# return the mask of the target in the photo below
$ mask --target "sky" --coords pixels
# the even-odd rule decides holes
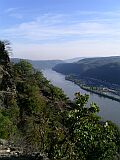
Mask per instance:
[[[85,57],[116,56],[120,56],[120,0],[0,0],[0,40],[10,40],[13,52],[11,57],[23,58],[36,60],[49,59],[68,59],[76,57]]]

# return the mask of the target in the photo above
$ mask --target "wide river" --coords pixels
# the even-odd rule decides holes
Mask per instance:
[[[89,103],[93,102],[98,103],[96,104],[100,107],[100,111],[99,114],[102,118],[104,120],[110,120],[120,126],[120,102],[119,102],[106,98],[100,96],[86,91],[82,89],[78,86],[72,82],[65,80],[65,76],[50,69],[47,69],[42,71],[44,75],[47,79],[51,81],[52,84],[62,89],[67,96],[72,100],[74,99],[74,94],[77,92],[81,92],[79,93],[84,94],[86,93],[90,95]]]

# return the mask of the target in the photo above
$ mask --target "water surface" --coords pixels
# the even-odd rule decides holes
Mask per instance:
[[[115,123],[120,126],[120,102],[115,101],[107,98],[103,97],[100,96],[86,91],[82,89],[78,86],[72,82],[65,80],[65,76],[50,69],[46,69],[48,70],[43,70],[43,73],[46,78],[51,81],[52,84],[62,89],[67,96],[72,100],[74,99],[74,95],[76,92],[80,92],[81,94],[85,94],[85,93],[90,95],[89,103],[93,102],[98,103],[96,104],[100,107],[100,111],[99,114],[102,118],[102,119],[106,120],[110,120],[114,122]]]

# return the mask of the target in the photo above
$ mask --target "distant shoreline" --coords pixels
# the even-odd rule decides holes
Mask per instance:
[[[103,97],[108,98],[115,101],[120,102],[120,99],[106,94],[93,90],[88,87],[84,85],[80,84],[78,80],[77,81],[74,79],[68,78],[70,77],[65,76],[65,79],[74,83],[77,85],[82,89],[87,91],[98,95]]]

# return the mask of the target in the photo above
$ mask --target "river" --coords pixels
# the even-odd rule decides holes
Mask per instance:
[[[110,120],[120,126],[120,102],[115,101],[107,98],[103,97],[100,96],[86,91],[82,89],[78,86],[72,82],[65,80],[65,76],[50,69],[47,69],[42,71],[44,75],[47,79],[51,81],[52,84],[62,89],[67,96],[72,100],[74,99],[74,95],[76,92],[80,92],[81,94],[85,94],[85,93],[90,95],[89,101],[88,104],[92,103],[90,102],[94,102],[100,107],[100,111],[99,114],[102,118],[104,120]]]

